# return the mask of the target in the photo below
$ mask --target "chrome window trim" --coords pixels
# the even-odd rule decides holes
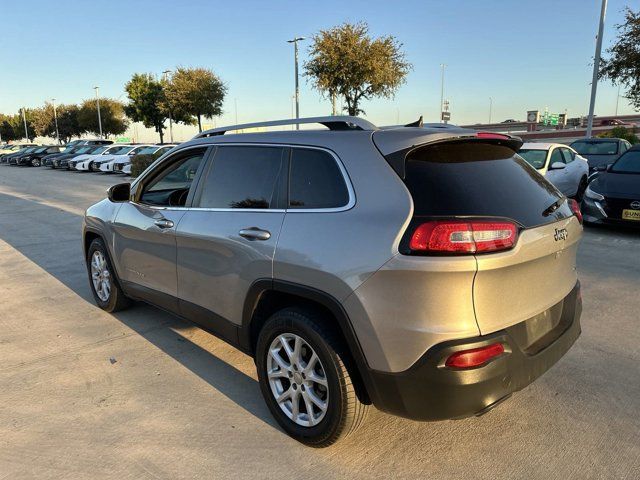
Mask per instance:
[[[341,160],[336,153],[329,149],[324,147],[311,146],[295,144],[275,143],[229,142],[208,142],[186,147],[176,151],[170,151],[166,153],[178,154],[189,149],[198,148],[202,148],[232,146],[248,146],[311,149],[323,151],[331,155],[338,166],[348,191],[349,199],[347,204],[341,207],[327,208],[319,208],[297,209],[288,208],[284,209],[248,209],[226,208],[186,207],[178,207],[154,206],[132,201],[129,203],[155,210],[186,211],[225,212],[272,213],[331,213],[347,211],[351,209],[355,206],[356,200],[355,192],[352,185],[351,180]],[[132,185],[132,188],[145,178],[151,170],[151,167],[164,158],[160,157],[156,162],[147,168],[143,174],[136,179]]]

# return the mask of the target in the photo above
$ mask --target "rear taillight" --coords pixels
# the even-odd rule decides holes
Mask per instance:
[[[476,253],[493,252],[510,249],[516,244],[518,229],[514,223],[508,222],[475,221],[471,222],[449,221],[431,221],[419,225],[414,231],[409,242],[410,249],[415,252],[452,253]]]
[[[572,199],[568,199],[570,208],[581,224],[583,223],[583,218],[579,203],[576,200]]]
[[[487,346],[466,350],[459,351],[448,357],[445,363],[446,366],[451,368],[462,369],[478,367],[484,365],[492,359],[503,354],[505,350],[503,345],[500,343],[496,343]]]

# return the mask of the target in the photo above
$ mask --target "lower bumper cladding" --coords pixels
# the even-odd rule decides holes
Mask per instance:
[[[452,419],[484,414],[516,392],[527,386],[553,366],[569,349],[581,334],[580,319],[582,308],[579,282],[561,302],[548,310],[548,317],[554,319],[546,331],[536,331],[536,325],[540,323],[540,315],[503,330],[487,335],[442,343],[433,347],[413,366],[405,372],[393,373],[371,371],[375,391],[371,395],[374,404],[381,410],[403,417],[425,421]],[[486,347],[497,343],[504,347],[504,352],[478,367],[463,369],[450,368],[446,364],[447,358],[459,351]]]

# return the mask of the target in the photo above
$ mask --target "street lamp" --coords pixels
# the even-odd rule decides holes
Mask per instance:
[[[298,63],[298,41],[305,40],[305,37],[296,37],[291,40],[286,41],[289,43],[293,43],[294,45],[295,74],[295,88],[296,110],[296,119],[299,119],[299,86]],[[299,124],[296,124],[296,129],[299,129]]]
[[[492,97],[489,97],[489,119],[488,123],[491,124],[492,118],[492,104],[493,100]]]
[[[592,134],[593,122],[598,78],[602,45],[602,41],[604,26],[607,4],[607,0],[602,0],[600,16],[600,20],[595,53],[593,71],[590,100],[588,121],[587,125],[586,138],[591,138]]]
[[[50,99],[52,100],[54,116],[55,129],[56,135],[56,140],[60,145],[59,134],[57,117],[56,105],[55,102],[55,98]]]
[[[173,143],[172,122],[172,118],[171,107],[169,104],[168,114],[169,112],[169,124],[170,142]],[[165,83],[167,82],[168,74],[172,72],[171,70],[166,70],[162,72],[164,76]]]
[[[22,111],[23,120],[25,132],[25,138],[29,141],[27,124],[26,117],[26,110],[23,106]]]
[[[99,131],[99,137],[101,138],[103,137],[102,132],[102,126],[100,109],[99,96],[99,87],[95,85],[94,89],[96,92],[97,113],[98,117]]]
[[[440,63],[441,71],[441,89],[440,110],[440,122],[443,123],[444,121],[442,113],[443,113],[444,109],[444,79],[445,69],[447,65],[443,63],[441,65]]]

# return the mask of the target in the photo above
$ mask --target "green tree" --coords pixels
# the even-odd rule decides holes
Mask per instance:
[[[19,134],[14,130],[14,124],[13,115],[0,114],[0,136],[3,141],[12,141],[16,140],[20,138]]]
[[[203,68],[188,68],[178,67],[166,87],[166,96],[167,102],[171,107],[172,111],[181,115],[197,118],[198,128],[201,133],[202,125],[201,118],[219,116],[222,112],[222,107],[227,88],[220,78],[211,71]]]
[[[25,137],[25,118],[26,120],[28,135],[26,139],[32,143],[37,135],[32,122],[34,109],[25,109],[24,119],[21,109],[18,114],[10,116],[8,121],[12,128],[15,135],[15,140],[24,139]]]
[[[609,79],[615,84],[621,85],[625,88],[626,96],[631,102],[635,110],[640,110],[640,11],[636,12],[626,7],[625,14],[625,23],[616,25],[618,33],[617,37],[613,45],[606,50],[610,57],[602,59],[599,72],[599,77]]]
[[[128,129],[129,122],[124,113],[124,105],[120,102],[116,100],[107,98],[100,98],[100,108],[102,131],[104,136],[123,134]],[[82,102],[77,117],[80,131],[95,134],[99,133],[99,125],[97,113],[96,99],[89,99]]]
[[[58,122],[58,127],[60,140],[64,143],[68,143],[73,137],[79,137],[83,132],[80,126],[78,116],[79,116],[80,106],[73,104],[62,104],[56,107]]]
[[[636,134],[636,130],[635,126],[630,129],[620,126],[618,126],[608,131],[598,135],[598,137],[605,138],[620,138],[625,139],[631,143],[631,144],[635,144],[639,142],[638,138]]]
[[[164,107],[165,96],[164,91],[163,84],[155,79],[153,75],[135,73],[125,86],[125,90],[129,99],[129,103],[124,107],[126,115],[134,121],[143,123],[146,128],[154,128],[159,135],[161,144],[163,142],[165,121],[168,117],[168,112]]]
[[[406,76],[412,67],[401,50],[402,45],[391,35],[373,39],[369,34],[369,29],[367,23],[345,24],[326,30],[322,30],[313,37],[313,42],[309,50],[310,60],[304,63],[305,75],[311,78],[313,86],[325,96],[339,95],[345,99],[347,113],[354,116],[364,112],[360,107],[361,100],[376,97],[392,98],[397,90],[405,81]]]

